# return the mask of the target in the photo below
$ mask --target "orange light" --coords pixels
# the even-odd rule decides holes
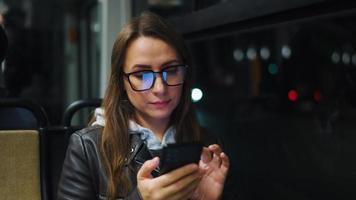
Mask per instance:
[[[298,92],[295,90],[293,89],[289,91],[288,94],[288,99],[291,101],[297,101],[298,97]]]

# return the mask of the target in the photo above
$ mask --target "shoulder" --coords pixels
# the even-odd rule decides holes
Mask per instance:
[[[99,135],[101,134],[103,127],[101,126],[91,126],[77,131],[72,134],[71,135],[69,141],[69,148],[75,148],[79,147],[81,148],[85,148],[90,146],[96,149],[97,145],[98,147]]]
[[[99,183],[101,170],[100,166],[100,156],[97,149],[97,140],[98,136],[101,131],[102,127],[88,127],[81,130],[75,132],[71,134],[67,150],[62,169],[62,172],[58,188],[58,199],[96,199],[99,190],[97,184]]]
[[[71,138],[79,138],[83,140],[97,140],[97,139],[99,135],[102,131],[103,127],[101,126],[95,125],[97,126],[90,126],[83,129],[79,130],[75,132],[71,135]]]
[[[84,163],[82,168],[88,167],[91,169],[99,169],[100,161],[99,141],[99,137],[103,128],[100,126],[91,126],[77,131],[72,134],[70,138],[67,150],[67,157],[71,159],[68,160],[80,160]]]

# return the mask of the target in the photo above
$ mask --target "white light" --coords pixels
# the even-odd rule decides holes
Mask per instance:
[[[344,52],[342,55],[342,60],[344,64],[350,64],[350,59],[351,61],[350,55],[348,53]]]
[[[281,53],[283,57],[283,58],[287,59],[290,58],[290,57],[292,53],[292,52],[289,46],[288,45],[284,45],[283,47],[282,45]]]
[[[201,100],[203,96],[203,94],[202,90],[201,90],[198,88],[194,88],[193,90],[192,88],[191,97],[193,102],[196,102]]]
[[[352,58],[351,61],[352,59],[352,64],[355,65],[356,65],[356,54],[354,54],[353,56],[352,54]]]
[[[333,52],[331,56],[331,59],[334,64],[336,64],[340,61],[340,57],[339,53],[335,52]]]
[[[234,59],[237,61],[242,61],[244,57],[244,54],[241,49],[238,48],[234,50],[233,55]]]
[[[257,54],[257,53],[255,49],[256,48],[249,47],[247,50],[247,55],[248,59],[253,60],[256,58]]]
[[[1,62],[3,63],[0,63],[1,67],[1,73],[4,73],[5,69],[5,62]]]
[[[269,48],[265,47],[262,47],[260,50],[260,54],[262,59],[266,60],[269,59],[270,55],[270,51]]]

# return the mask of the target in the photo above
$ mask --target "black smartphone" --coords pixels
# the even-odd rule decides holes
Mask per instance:
[[[159,166],[160,170],[160,174],[163,174],[180,167],[191,163],[199,163],[200,157],[202,152],[203,146],[201,143],[195,142],[191,142],[193,143],[186,143],[168,144],[167,146],[163,147],[160,157],[160,164]]]

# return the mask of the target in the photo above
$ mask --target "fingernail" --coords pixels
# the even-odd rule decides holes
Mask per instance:
[[[157,162],[159,162],[159,157],[155,157],[151,160],[156,163]]]

